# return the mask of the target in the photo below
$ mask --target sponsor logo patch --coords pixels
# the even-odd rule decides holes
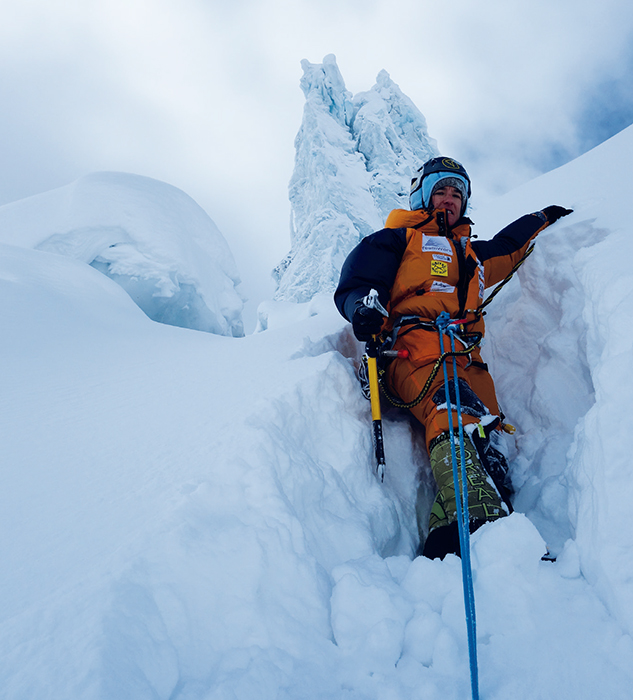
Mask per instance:
[[[448,266],[447,262],[435,260],[431,260],[431,274],[435,276],[439,276],[448,277]]]
[[[444,167],[451,169],[458,170],[461,168],[460,164],[452,159],[447,158],[443,158],[441,162]]]
[[[439,254],[433,254],[432,256],[433,260],[441,260],[449,263],[452,261],[452,257],[447,255]]]
[[[451,256],[453,252],[449,240],[440,236],[428,236],[423,233],[422,248],[422,252],[438,253]]]
[[[455,287],[444,282],[438,280],[434,280],[430,288],[430,292],[436,292],[451,293],[455,291]]]

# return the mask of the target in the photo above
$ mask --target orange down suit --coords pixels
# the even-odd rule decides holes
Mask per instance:
[[[530,242],[548,223],[540,212],[523,216],[488,241],[471,241],[471,221],[463,216],[453,227],[448,227],[446,211],[393,210],[387,219],[386,228],[363,239],[345,260],[335,298],[339,311],[350,321],[357,303],[373,288],[378,291],[380,300],[390,313],[384,329],[389,331],[404,317],[413,316],[432,324],[444,310],[454,319],[465,319],[468,333],[484,333],[484,320],[474,312],[483,300],[484,290],[504,279],[524,254]],[[407,332],[403,326],[393,347],[410,351],[408,359],[398,359],[389,364],[387,382],[391,390],[407,403],[416,399],[425,385],[438,358],[442,354],[438,331],[420,328]],[[493,382],[477,350],[468,355],[458,358],[458,376],[466,382],[492,415],[500,414]],[[445,380],[441,370],[430,385],[422,401],[410,409],[425,428],[427,446],[435,437],[448,430],[448,413],[442,400],[443,408],[433,399]],[[477,422],[479,418],[464,413],[463,422]],[[448,363],[451,377],[453,363]]]

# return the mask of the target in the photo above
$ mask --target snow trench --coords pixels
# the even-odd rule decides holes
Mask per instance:
[[[117,581],[108,611],[104,657],[117,671],[105,680],[107,697],[223,698],[249,697],[296,699],[340,697],[467,698],[469,682],[460,560],[452,555],[442,562],[412,557],[416,539],[413,504],[422,448],[408,418],[397,412],[385,418],[388,471],[383,485],[374,476],[367,402],[361,398],[354,371],[360,347],[347,328],[306,338],[288,361],[305,367],[301,381],[258,403],[245,419],[239,455],[222,444],[215,446],[219,459],[208,478],[186,489],[165,534]],[[566,541],[555,564],[540,561],[547,545],[527,515],[518,512],[476,532],[473,542],[481,695],[487,698],[611,697],[625,699],[630,686],[633,645],[581,573],[581,554],[574,540]],[[539,476],[559,453],[545,451]],[[542,362],[552,361],[552,340]],[[565,475],[565,466],[551,465]]]

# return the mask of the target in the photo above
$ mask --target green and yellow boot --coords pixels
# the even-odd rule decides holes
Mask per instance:
[[[423,549],[423,555],[429,558],[442,558],[449,553],[460,554],[455,490],[453,480],[453,471],[450,438],[449,433],[443,433],[430,444],[430,458],[431,468],[438,487],[438,492],[429,517],[429,533]],[[478,453],[468,435],[464,436],[464,445],[466,476],[468,487],[469,528],[471,533],[485,523],[507,515],[508,511],[492,481],[483,468]],[[455,450],[457,457],[458,471],[461,476],[461,461],[459,444],[456,439]]]

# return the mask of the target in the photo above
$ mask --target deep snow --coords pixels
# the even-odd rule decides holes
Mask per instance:
[[[411,557],[416,544],[413,504],[417,472],[428,481],[420,440],[407,416],[390,410],[384,415],[388,471],[383,485],[373,475],[368,403],[361,397],[354,371],[361,349],[326,294],[304,304],[265,302],[265,331],[239,339],[151,322],[115,282],[84,263],[55,253],[2,244],[0,264],[3,387],[0,612],[0,697],[12,700],[161,698],[166,700],[383,699],[458,700],[469,696],[468,662],[459,559],[435,561]],[[519,513],[478,530],[472,541],[481,689],[484,700],[633,698],[633,465],[629,459],[633,280],[629,259],[633,252],[626,211],[633,147],[633,129],[628,129],[585,156],[499,199],[493,208],[474,212],[477,233],[488,236],[514,217],[555,202],[575,208],[574,213],[540,235],[535,253],[490,308],[486,351],[508,420],[518,426],[517,439],[507,439]],[[555,564],[540,561],[546,543],[560,556]],[[48,225],[34,218],[34,232]]]

